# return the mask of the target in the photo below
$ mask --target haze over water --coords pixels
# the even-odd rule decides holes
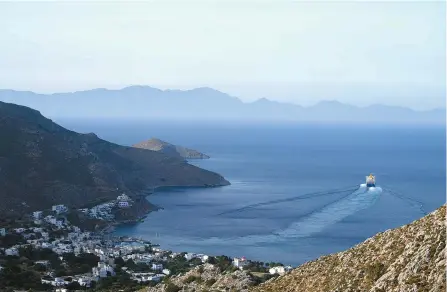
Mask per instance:
[[[77,131],[97,133],[101,138],[125,145],[130,145],[152,137],[195,149],[210,155],[212,159],[190,162],[206,169],[218,172],[231,182],[231,186],[209,189],[174,189],[157,193],[148,197],[149,201],[165,209],[150,214],[143,223],[118,228],[116,234],[144,237],[168,249],[217,255],[242,256],[255,260],[280,262],[296,265],[326,254],[346,249],[379,232],[408,223],[435,209],[445,202],[445,128],[385,127],[275,124],[277,125],[256,125],[180,123],[172,124],[152,121],[140,122],[105,121],[61,121],[62,125]],[[370,171],[376,175],[377,184],[384,190],[365,193],[359,188]],[[330,194],[324,192],[336,189],[340,191]]]

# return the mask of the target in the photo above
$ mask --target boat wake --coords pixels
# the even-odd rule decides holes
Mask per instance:
[[[382,192],[382,188],[378,187],[369,187],[368,189],[364,183],[358,189],[347,196],[333,203],[331,203],[304,216],[299,220],[293,223],[287,228],[275,233],[277,235],[283,238],[288,238],[307,237],[313,234],[318,233],[327,227],[351,215],[364,209],[368,208],[374,204]]]
[[[255,209],[255,208],[269,205],[282,203],[295,201],[300,200],[309,199],[337,194],[345,193],[348,195],[341,197],[343,198],[349,195],[358,188],[356,186],[350,186],[346,187],[337,189],[324,191],[309,193],[302,195],[287,198],[268,201],[249,205],[235,209],[228,210],[218,214],[218,215],[222,215],[241,212],[251,209]]]

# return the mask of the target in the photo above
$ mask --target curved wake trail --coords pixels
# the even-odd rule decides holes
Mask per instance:
[[[290,238],[307,237],[313,234],[320,232],[325,228],[341,220],[350,215],[367,208],[374,204],[382,190],[380,187],[372,188],[368,189],[363,185],[348,196],[317,210],[306,216],[303,219],[293,223],[287,228],[276,233],[279,236],[283,238]]]
[[[309,193],[303,195],[281,199],[273,200],[249,205],[239,208],[230,210],[217,214],[218,216],[233,213],[241,212],[250,209],[258,207],[287,202],[306,199],[319,197],[331,195],[346,192],[352,192],[357,190],[357,186],[351,186],[343,188],[337,189],[332,190]],[[340,198],[343,199],[344,197]]]
[[[402,194],[387,188],[386,191],[387,192],[396,197],[406,202],[410,205],[414,207],[420,211],[424,216],[428,214],[425,210],[422,202],[408,197]]]
[[[336,223],[344,218],[370,206],[374,204],[382,191],[381,187],[367,189],[362,185],[335,201],[316,209],[309,213],[300,217],[287,228],[279,231],[268,234],[250,235],[226,238],[215,237],[197,240],[178,238],[179,242],[191,244],[191,245],[204,243],[218,245],[222,244],[225,245],[230,243],[236,245],[248,245],[271,243],[275,243],[292,238],[308,237]],[[261,204],[274,203],[285,200],[277,200],[263,203]],[[304,196],[291,198],[287,200],[303,198]],[[319,195],[328,195],[328,193],[318,192]],[[309,198],[310,194],[307,194],[305,198]],[[314,197],[316,193],[311,193]]]

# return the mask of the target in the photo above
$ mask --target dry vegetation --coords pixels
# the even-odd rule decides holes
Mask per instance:
[[[408,225],[381,233],[346,251],[326,256],[302,265],[289,274],[270,281],[253,289],[253,291],[263,292],[272,291],[334,291],[347,292],[351,291],[392,292],[417,291],[441,292],[446,290],[446,276],[445,253],[446,228],[445,223],[446,207],[444,206],[434,212]]]

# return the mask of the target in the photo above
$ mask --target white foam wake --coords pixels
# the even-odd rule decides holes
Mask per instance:
[[[382,190],[380,187],[370,188],[366,188],[366,185],[362,184],[357,190],[347,197],[329,205],[303,218],[303,219],[293,223],[288,228],[276,233],[280,236],[285,238],[306,237],[319,232],[331,225],[332,225],[346,217],[371,206],[375,202]]]

